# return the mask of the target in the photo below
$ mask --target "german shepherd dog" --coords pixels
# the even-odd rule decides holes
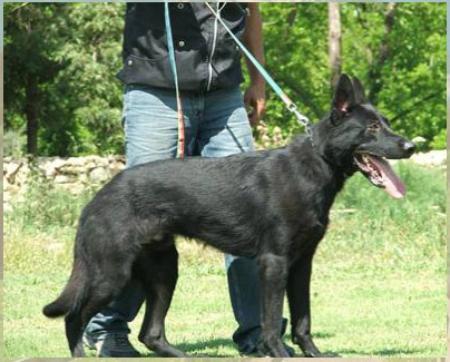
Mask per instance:
[[[65,315],[66,334],[72,356],[83,356],[82,334],[90,318],[118,296],[131,279],[139,280],[146,292],[146,309],[139,340],[160,356],[184,356],[183,352],[168,343],[165,334],[165,318],[171,302],[178,276],[177,263],[178,256],[174,239],[175,235],[197,239],[225,253],[256,258],[260,274],[262,301],[262,333],[260,347],[262,353],[276,357],[290,357],[280,338],[283,298],[286,291],[289,303],[293,342],[298,345],[306,356],[319,356],[320,352],[312,341],[309,291],[313,255],[326,230],[333,201],[347,179],[359,170],[370,182],[395,198],[405,196],[405,187],[385,159],[402,159],[411,156],[415,148],[413,143],[393,133],[387,120],[366,99],[360,81],[342,74],[337,85],[330,113],[313,127],[311,137],[299,135],[287,147],[268,151],[251,152],[218,159],[194,158],[159,161],[140,165],[121,172],[102,188],[83,210],[77,231],[72,274],[60,297],[43,308],[44,315],[51,318]]]

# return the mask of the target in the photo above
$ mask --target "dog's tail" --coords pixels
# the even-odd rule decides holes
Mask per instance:
[[[43,308],[43,314],[50,318],[55,318],[63,316],[78,309],[86,297],[89,287],[87,284],[88,279],[86,274],[87,270],[83,262],[76,259],[68,282],[61,294],[57,299]]]

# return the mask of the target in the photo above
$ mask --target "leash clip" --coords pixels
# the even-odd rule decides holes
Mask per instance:
[[[313,137],[312,130],[312,125],[309,119],[298,111],[296,104],[292,103],[290,103],[287,107],[290,112],[294,114],[299,124],[303,126],[308,137],[312,140],[312,135]]]
[[[293,103],[292,103],[287,107],[289,111],[293,113],[297,119],[298,122],[302,125],[307,128],[311,127],[311,123],[309,119],[298,111],[297,106]]]

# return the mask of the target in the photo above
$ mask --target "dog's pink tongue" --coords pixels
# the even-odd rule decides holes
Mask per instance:
[[[394,172],[388,162],[381,158],[375,157],[370,157],[371,160],[377,167],[382,174],[383,179],[383,183],[385,187],[385,191],[391,196],[395,198],[401,198],[405,196],[406,190],[405,186],[398,176]]]

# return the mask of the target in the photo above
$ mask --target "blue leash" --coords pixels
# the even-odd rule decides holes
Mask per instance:
[[[285,104],[288,110],[293,113],[297,120],[305,129],[306,133],[312,141],[312,127],[311,123],[307,117],[300,113],[295,103],[286,95],[278,84],[274,80],[264,68],[244,45],[228,27],[222,19],[210,5],[205,1],[206,5],[217,19],[218,20],[247,57],[257,69],[272,88]],[[184,120],[182,110],[181,98],[179,93],[177,72],[172,32],[169,13],[169,5],[167,0],[165,2],[165,24],[167,36],[169,55],[169,60],[174,78],[176,92],[179,124],[179,142],[178,153],[179,157],[183,158],[184,152]]]
[[[253,64],[265,79],[275,92],[281,99],[285,104],[288,110],[294,114],[300,124],[304,126],[306,131],[307,135],[312,139],[311,123],[307,117],[303,115],[299,112],[297,107],[294,103],[282,90],[274,80],[268,73],[264,68],[244,45],[235,35],[228,27],[222,19],[209,4],[209,3],[205,1],[205,4],[221,23],[226,30],[241,49],[247,57]]]
[[[176,93],[177,107],[178,131],[177,157],[183,159],[185,152],[185,127],[184,116],[182,106],[182,102],[180,93],[179,88],[177,71],[172,30],[170,19],[169,10],[169,5],[168,1],[165,1],[165,24],[166,30],[170,64],[173,76]]]

